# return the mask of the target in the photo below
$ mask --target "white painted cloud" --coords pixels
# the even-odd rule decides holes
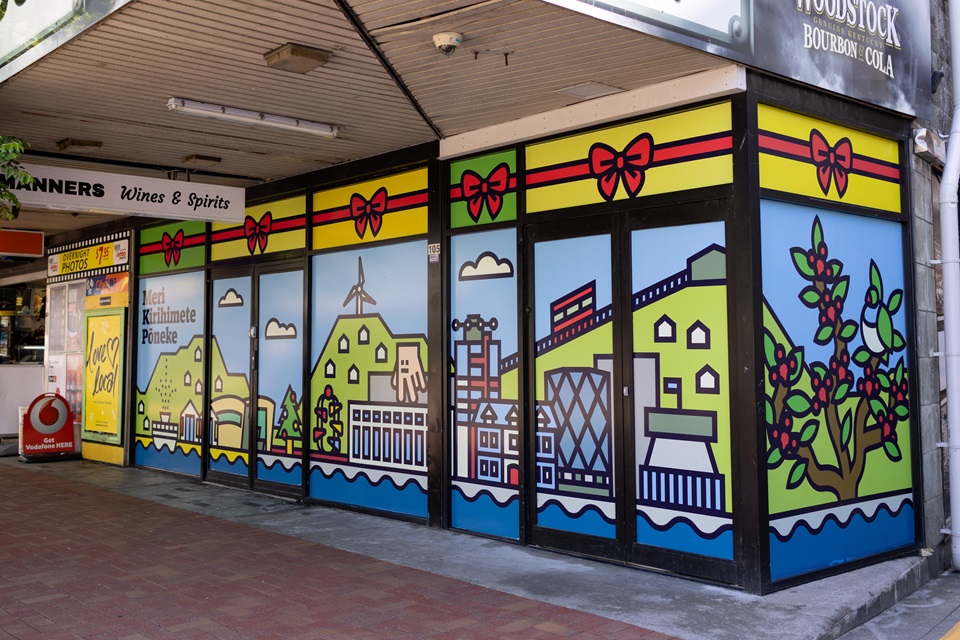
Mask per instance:
[[[280,323],[276,318],[271,318],[268,322],[266,327],[265,334],[265,339],[295,339],[297,335],[296,327],[293,323],[289,324]]]
[[[233,307],[242,306],[244,302],[242,297],[237,292],[234,288],[229,288],[225,293],[218,301],[218,307]]]
[[[459,273],[459,280],[495,279],[496,278],[511,278],[514,274],[513,264],[507,258],[501,259],[491,252],[482,252],[475,262],[465,262],[461,267]]]

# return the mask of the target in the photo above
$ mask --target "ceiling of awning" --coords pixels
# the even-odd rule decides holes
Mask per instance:
[[[283,178],[515,120],[585,100],[561,90],[588,82],[628,91],[726,65],[721,59],[535,0],[286,0],[135,0],[0,86],[0,134],[20,136],[31,144],[31,161],[164,178],[187,179],[183,157],[196,155],[220,158],[220,163],[191,171],[190,180],[242,186]],[[183,115],[165,109],[172,96],[332,124],[341,128],[336,139]],[[303,75],[268,67],[263,54],[289,42],[331,52],[327,64]],[[110,219],[83,214],[23,211],[19,219],[1,226],[38,229],[53,233]],[[447,56],[437,51],[431,36],[444,30],[463,33],[463,43]],[[96,152],[76,155],[59,151],[57,142],[66,138],[103,142]]]

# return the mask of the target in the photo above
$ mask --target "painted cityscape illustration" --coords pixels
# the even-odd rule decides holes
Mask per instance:
[[[138,461],[143,464],[198,473],[206,424],[211,470],[247,476],[253,463],[248,443],[255,437],[256,479],[293,485],[302,482],[302,440],[309,442],[310,497],[418,516],[426,515],[427,441],[426,245],[416,241],[313,256],[311,394],[306,404],[297,377],[302,349],[302,274],[298,271],[259,275],[259,394],[251,403],[250,325],[254,290],[252,276],[212,280],[211,353],[205,353],[202,336],[203,276],[186,274],[145,279],[140,294],[145,301],[138,375]],[[635,232],[632,309],[635,350],[633,356],[638,542],[717,557],[732,558],[728,403],[723,376],[727,369],[725,260],[722,223]],[[609,235],[539,243],[536,247],[535,298],[537,521],[543,527],[608,538],[615,536],[612,302]],[[450,332],[452,517],[454,526],[515,539],[519,534],[520,415],[515,231],[509,229],[456,236],[450,246],[455,273]],[[205,359],[210,358],[210,413],[202,417]],[[585,266],[573,264],[567,257],[580,253],[597,258]],[[161,327],[165,337],[151,345],[152,326]]]
[[[313,261],[312,318],[313,353],[309,425],[310,497],[418,516],[426,516],[427,360],[427,248],[424,240],[314,256]]]
[[[638,542],[720,557],[732,557],[729,473],[729,410],[720,375],[727,370],[725,267],[722,223],[636,233],[634,282],[641,285],[632,297],[635,338],[634,371],[636,424]],[[536,259],[536,469],[537,521],[539,526],[603,537],[615,537],[612,400],[612,296],[609,269],[610,237],[605,235],[537,244]],[[515,232],[508,230],[455,237],[451,249],[457,281],[452,294],[451,365],[453,492],[453,526],[509,537],[518,536],[519,431]],[[662,247],[678,247],[692,247],[685,261]],[[571,266],[570,255],[590,255],[596,260]]]
[[[260,276],[261,332],[258,340],[260,392],[251,412],[249,368],[252,291],[250,276],[215,281],[211,362],[210,414],[205,420],[199,408],[203,407],[205,354],[202,334],[183,331],[184,320],[203,308],[203,281],[191,282],[196,273],[145,280],[143,320],[150,318],[163,327],[165,338],[159,345],[153,360],[144,356],[152,350],[141,344],[141,360],[153,369],[138,372],[137,414],[138,458],[142,464],[199,473],[200,453],[205,424],[209,425],[210,470],[246,476],[249,472],[250,456],[248,445],[254,429],[258,479],[288,484],[302,483],[300,438],[302,409],[298,364],[301,360],[302,273],[295,271]],[[147,341],[151,328],[141,329],[141,335]],[[202,327],[202,316],[193,322]]]
[[[451,523],[454,527],[515,539],[519,537],[519,426],[521,417],[518,405],[518,335],[517,310],[516,235],[514,228],[453,236],[450,246],[451,282],[449,387],[452,405],[449,409],[451,453]]]
[[[202,414],[206,355],[204,351],[204,273],[197,272],[141,279],[138,292],[140,307],[137,338],[138,348],[135,405],[135,460],[138,464],[200,475],[203,423]],[[214,370],[224,370],[222,360],[212,362]]]
[[[731,462],[726,259],[724,223],[718,222],[634,231],[632,237],[634,292],[631,297],[634,347],[632,362],[633,386],[631,390],[635,428],[634,447],[636,461],[637,543],[726,559],[733,559]]]
[[[906,362],[902,241],[899,224],[781,203],[763,202],[763,211],[765,414],[767,450],[763,451],[768,478],[771,577],[776,580],[911,544],[914,536],[910,426],[909,372]]]

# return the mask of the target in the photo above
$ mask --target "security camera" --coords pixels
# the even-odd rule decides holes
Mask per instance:
[[[455,32],[443,32],[433,35],[433,41],[436,48],[444,54],[448,55],[455,51],[458,48],[462,41],[462,34]]]

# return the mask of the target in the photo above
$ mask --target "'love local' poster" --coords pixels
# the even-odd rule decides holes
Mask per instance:
[[[83,438],[120,444],[122,419],[121,394],[123,378],[123,341],[125,322],[125,309],[112,309],[98,312],[88,312],[86,318],[86,341],[84,375]]]

